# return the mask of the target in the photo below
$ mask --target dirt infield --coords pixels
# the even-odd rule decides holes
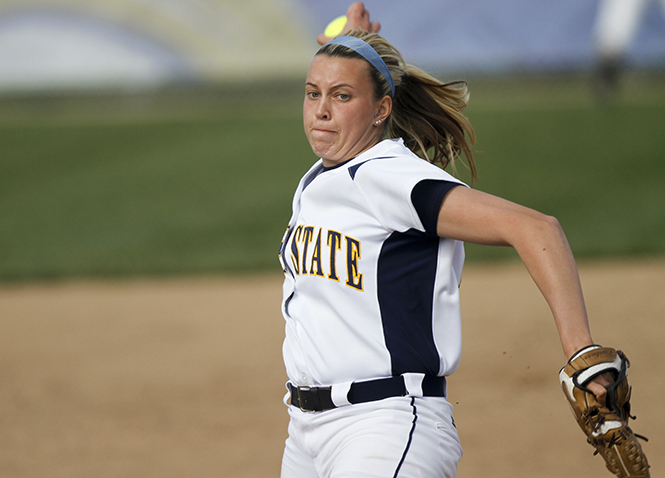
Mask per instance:
[[[0,287],[0,474],[3,478],[214,477],[254,478],[277,477],[288,418],[282,402],[285,377],[281,361],[282,321],[279,310],[281,277],[272,275],[254,278],[72,283]],[[611,476],[577,428],[556,380],[563,358],[554,327],[543,300],[520,263],[488,267],[468,266],[463,277],[464,353],[461,368],[450,378],[449,391],[465,452],[458,478],[546,478]],[[580,269],[596,342],[624,349],[631,360],[630,378],[634,388],[633,411],[638,416],[633,429],[651,439],[644,447],[652,465],[652,478],[663,476],[665,415],[662,410],[665,334],[665,259],[641,262],[581,265]]]

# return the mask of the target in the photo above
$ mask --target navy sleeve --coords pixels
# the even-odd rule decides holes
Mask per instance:
[[[453,188],[460,185],[459,183],[442,180],[424,180],[415,185],[411,193],[411,200],[427,233],[434,236],[437,236],[437,227],[438,217],[442,202],[446,194]]]

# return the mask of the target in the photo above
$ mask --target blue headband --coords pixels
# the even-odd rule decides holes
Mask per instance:
[[[378,70],[389,84],[391,91],[391,96],[395,96],[395,85],[391,74],[387,66],[379,54],[366,42],[359,38],[351,36],[341,36],[329,42],[328,45],[342,45],[356,52],[364,58]]]

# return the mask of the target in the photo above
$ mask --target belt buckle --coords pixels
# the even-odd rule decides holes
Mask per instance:
[[[318,387],[302,386],[298,386],[296,389],[299,403],[299,407],[302,412],[313,412],[317,410],[305,408],[307,404],[305,399],[301,392],[307,392],[316,391]],[[309,400],[306,401],[309,402]]]

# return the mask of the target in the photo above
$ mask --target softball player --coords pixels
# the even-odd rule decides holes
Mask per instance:
[[[305,133],[315,154],[320,158],[302,178],[293,197],[293,213],[280,248],[280,259],[285,275],[282,310],[286,322],[283,355],[289,380],[285,400],[291,417],[282,465],[282,477],[454,477],[462,452],[450,404],[446,399],[446,378],[457,369],[461,352],[459,286],[464,258],[463,241],[515,247],[551,307],[567,358],[592,342],[576,266],[562,230],[554,218],[469,188],[443,170],[462,153],[475,176],[471,147],[474,131],[462,112],[468,94],[464,83],[443,84],[420,70],[405,63],[399,52],[378,34],[353,31],[324,45],[315,56],[307,75],[303,112]],[[592,384],[593,390],[603,397],[603,386]]]

